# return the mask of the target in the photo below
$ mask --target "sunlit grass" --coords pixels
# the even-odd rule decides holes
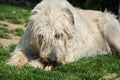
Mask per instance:
[[[25,31],[21,28],[18,28],[11,30],[11,33],[17,36],[22,36],[24,32]]]
[[[7,25],[3,24],[5,25],[1,24],[0,25],[0,38],[10,39],[10,36],[7,34],[10,33],[9,28],[8,30]]]
[[[21,6],[13,5],[5,3],[0,3],[0,20],[4,20],[10,22],[11,23],[18,24],[22,24],[26,22],[27,20],[28,22],[28,17],[30,14],[30,8],[25,7]]]
[[[101,56],[91,57],[84,58],[76,62],[68,64],[63,65],[59,65],[53,68],[52,71],[47,72],[38,68],[34,68],[29,66],[30,65],[26,65],[22,67],[18,67],[6,65],[6,62],[8,59],[11,51],[13,51],[16,45],[12,45],[7,48],[7,49],[0,45],[0,80],[98,80],[100,77],[101,79],[101,80],[105,80],[104,77],[102,78],[101,77],[105,75],[116,73],[116,74],[120,73],[120,56],[110,55],[105,55]],[[114,79],[106,79],[109,80],[115,80],[116,78]]]

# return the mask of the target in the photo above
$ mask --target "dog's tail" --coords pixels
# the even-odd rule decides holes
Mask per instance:
[[[98,18],[98,25],[100,30],[103,35],[103,36],[105,39],[105,41],[106,39],[110,47],[112,52],[114,53],[118,53],[116,54],[120,53],[120,24],[116,18],[116,16],[106,11],[99,17],[101,18]]]

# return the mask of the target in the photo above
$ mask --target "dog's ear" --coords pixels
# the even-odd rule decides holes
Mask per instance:
[[[35,15],[39,13],[41,11],[39,10],[32,10],[31,15]]]
[[[67,35],[67,36],[70,40],[74,35],[75,30],[74,27],[74,20],[73,13],[67,8],[66,8],[61,11],[63,11],[63,15],[67,20],[68,18],[69,24],[72,24],[67,27],[64,27],[64,31]]]
[[[41,12],[40,10],[34,9],[33,9],[31,13],[30,20],[34,20],[38,18],[38,14],[42,13]]]
[[[70,21],[70,23],[74,25],[74,20],[73,13],[67,8],[61,10],[64,12],[64,16]]]

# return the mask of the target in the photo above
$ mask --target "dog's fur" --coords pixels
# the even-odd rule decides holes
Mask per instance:
[[[26,30],[19,43],[13,53],[11,58],[8,62],[8,64],[20,66],[22,66],[27,63],[33,66],[34,67],[40,67],[41,69],[50,70],[53,63],[49,62],[49,59],[55,61],[56,59],[57,63],[60,63],[64,64],[69,63],[75,61],[87,56],[91,56],[105,54],[114,52],[119,53],[120,51],[120,25],[113,14],[107,12],[103,12],[103,13],[98,11],[86,10],[78,9],[74,7],[65,0],[44,0],[36,6],[32,11],[28,25]]]

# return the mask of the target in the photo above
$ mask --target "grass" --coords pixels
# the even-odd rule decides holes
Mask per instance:
[[[0,20],[4,20],[7,21],[11,23],[18,24],[22,24],[26,22],[27,20],[28,22],[28,17],[30,13],[30,8],[23,6],[18,5],[20,6],[17,5],[13,5],[6,3],[4,3],[0,2],[0,11],[1,9],[0,14]]]
[[[0,11],[1,9],[0,14],[0,20],[10,22],[8,23],[19,24],[26,24],[24,23],[28,22],[28,16],[30,15],[30,11],[31,9],[27,7],[19,5],[12,5],[8,3],[6,3],[0,2]],[[15,29],[10,31],[7,27],[8,25],[0,23],[0,38],[8,39],[12,38],[8,35],[12,33],[13,34],[17,36],[21,36],[22,35],[24,31],[22,29],[18,28]]]
[[[10,32],[7,27],[8,26],[4,24],[0,24],[0,38],[10,39],[10,36],[7,34]]]
[[[11,34],[13,34],[17,36],[22,36],[24,32],[25,31],[21,28],[18,28],[10,30],[9,30],[7,26],[9,25],[4,24],[0,24],[0,38],[8,39],[12,38],[8,35]]]
[[[16,44],[12,44],[8,46],[10,52],[13,52],[16,46]]]
[[[2,26],[8,27],[8,25],[3,23],[0,23],[1,27]]]
[[[21,28],[18,28],[11,30],[11,33],[17,36],[22,36],[24,32],[25,31]]]
[[[9,57],[9,53],[14,50],[14,49],[16,45],[12,45],[8,47],[10,48],[4,48],[1,44],[0,46],[0,80],[97,80],[103,76],[109,74],[113,74],[113,73],[117,74],[120,73],[120,56],[110,55],[105,55],[93,57],[90,57],[84,58],[76,62],[68,64],[62,65],[57,66],[52,69],[52,71],[47,72],[42,70],[38,68],[36,69],[28,65],[22,66],[24,67],[20,67],[10,66],[5,64],[6,61]],[[116,79],[112,79],[110,80],[114,80]],[[104,80],[106,79],[101,79]]]
[[[10,36],[8,34],[0,33],[0,38],[9,39],[10,39]]]
[[[0,24],[0,38],[10,39],[10,38],[9,34],[13,34],[17,36],[22,36],[24,32],[25,31],[21,28],[18,28],[10,30],[6,27],[8,26],[4,24]]]

